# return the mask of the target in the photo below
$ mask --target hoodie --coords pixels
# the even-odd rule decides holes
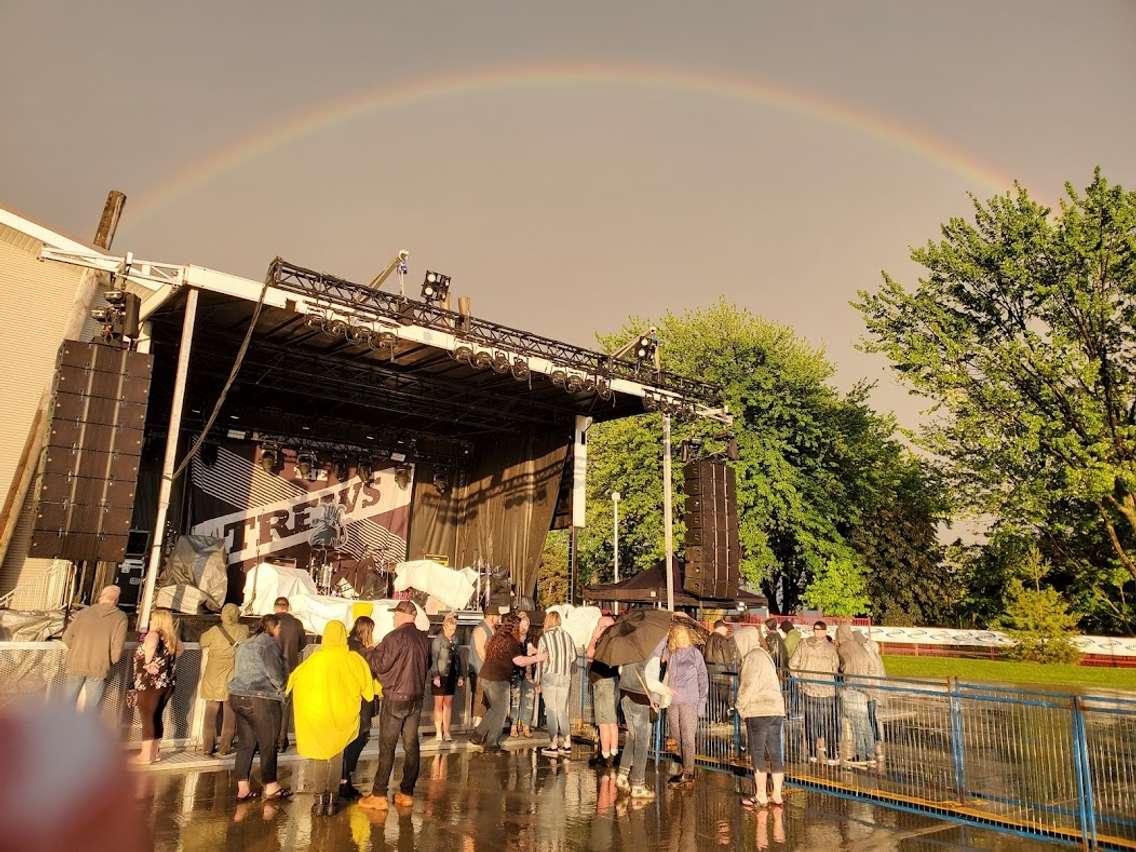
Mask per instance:
[[[199,693],[200,698],[207,701],[224,701],[228,696],[228,683],[234,672],[236,645],[248,638],[248,627],[239,623],[239,608],[234,604],[226,604],[221,610],[221,623],[210,628],[203,633],[200,640],[202,650],[207,652]]]
[[[100,602],[87,607],[74,616],[63,635],[63,641],[68,650],[65,666],[65,675],[105,678],[111,669],[121,658],[127,630],[127,617],[115,604]]]
[[[770,654],[762,647],[760,635],[757,629],[752,627],[743,627],[735,631],[734,640],[742,657],[737,696],[734,704],[741,718],[766,717],[783,717],[785,713],[784,700],[776,667]]]
[[[288,679],[286,691],[292,695],[293,702],[297,749],[301,756],[317,760],[327,760],[339,754],[358,735],[361,701],[374,699],[374,688],[371,670],[363,657],[348,648],[346,627],[337,619],[326,624],[320,648],[297,666]]]

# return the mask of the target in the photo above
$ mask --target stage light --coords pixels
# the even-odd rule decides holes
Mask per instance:
[[[371,459],[361,458],[357,460],[356,467],[357,474],[362,481],[368,482],[373,478],[375,467],[374,461]]]
[[[504,374],[510,372],[510,365],[508,357],[504,352],[497,352],[493,354],[492,369],[499,374]]]
[[[613,396],[613,390],[609,380],[603,377],[600,377],[597,382],[597,393],[600,398],[604,400],[610,400]]]
[[[474,356],[474,352],[471,347],[462,345],[456,348],[452,353],[452,357],[458,361],[472,366]]]
[[[302,452],[297,455],[296,466],[296,470],[301,478],[310,481],[312,476],[318,465],[318,460],[314,454],[309,452]]]
[[[483,350],[477,352],[473,360],[473,366],[479,369],[485,369],[493,365],[493,356],[487,351]]]
[[[450,487],[449,477],[446,472],[440,470],[434,473],[433,480],[433,484],[436,490],[441,494],[446,494]]]
[[[200,456],[202,463],[207,467],[211,468],[216,465],[219,453],[219,448],[217,444],[207,442],[201,446]]]
[[[564,387],[567,382],[567,374],[565,370],[557,369],[552,372],[550,377],[553,384],[559,387]]]
[[[583,381],[583,390],[587,393],[594,393],[596,390],[596,379],[592,376],[586,376]]]
[[[337,482],[345,482],[348,478],[350,470],[349,461],[345,458],[340,458],[335,460],[335,474]]]
[[[267,472],[271,474],[276,470],[280,459],[280,451],[278,445],[274,444],[264,444],[261,448],[261,453],[259,462],[261,467]]]
[[[326,328],[327,333],[333,336],[347,336],[348,324],[342,320],[334,319],[327,323]]]
[[[579,374],[573,373],[568,375],[565,387],[569,393],[576,393],[580,391],[584,384],[584,379]]]
[[[104,292],[103,297],[108,304],[116,306],[119,305],[124,304],[126,293],[122,290],[112,290]]]
[[[422,285],[421,292],[423,299],[429,302],[441,302],[447,298],[450,286],[450,277],[433,271],[427,271]]]
[[[640,336],[635,351],[636,355],[637,365],[642,366],[645,362],[652,366],[654,365],[654,360],[658,346],[658,339],[653,328],[649,333]]]
[[[395,481],[399,488],[404,489],[408,488],[411,482],[411,473],[409,468],[401,466],[396,470],[395,477]],[[392,454],[392,460],[393,458],[395,454]]]
[[[396,451],[390,452],[390,459],[393,461],[398,463],[405,462],[407,458],[406,452]]]
[[[513,377],[518,381],[524,381],[528,379],[530,374],[530,370],[526,361],[520,358],[515,358],[512,364],[511,371]]]
[[[646,392],[643,397],[643,406],[645,411],[652,412],[659,408],[659,401],[652,393]]]
[[[393,349],[397,344],[398,338],[395,333],[388,331],[384,331],[374,336],[372,340],[372,346],[378,348]]]
[[[97,322],[105,323],[113,320],[114,312],[109,308],[95,308],[90,311],[90,316]]]

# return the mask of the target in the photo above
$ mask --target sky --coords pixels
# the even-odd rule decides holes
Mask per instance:
[[[200,264],[261,280],[273,256],[356,280],[368,280],[402,247],[411,251],[408,284],[416,292],[426,268],[452,275],[454,295],[469,295],[477,315],[585,345],[629,316],[695,308],[721,295],[793,330],[828,353],[842,389],[863,378],[877,381],[874,403],[912,427],[924,406],[893,381],[882,358],[856,350],[864,326],[849,301],[879,284],[882,269],[911,284],[918,274],[908,251],[936,236],[941,222],[970,210],[969,192],[985,199],[1019,181],[1044,202],[1056,202],[1066,181],[1083,188],[1098,163],[1113,182],[1136,185],[1136,3],[1130,0],[959,2],[685,2],[461,3],[134,2],[101,4],[0,0],[0,204],[80,239],[90,239],[109,188],[129,196],[114,248],[147,260]]]

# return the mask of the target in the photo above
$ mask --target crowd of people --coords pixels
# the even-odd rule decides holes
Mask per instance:
[[[537,638],[527,612],[489,610],[471,633],[468,671],[457,641],[458,619],[450,613],[432,638],[416,627],[416,605],[404,600],[393,609],[394,628],[377,642],[374,620],[362,615],[350,626],[330,620],[316,649],[305,656],[306,633],[284,597],[250,629],[232,604],[199,640],[207,653],[197,694],[206,703],[200,750],[208,755],[235,753],[236,801],[288,798],[292,791],[278,781],[277,757],[288,748],[291,727],[314,798],[313,815],[333,815],[342,802],[355,800],[371,811],[386,809],[397,744],[402,743],[403,765],[394,803],[411,805],[420,767],[419,725],[427,690],[432,695],[434,734],[439,743],[452,742],[453,695],[464,686],[472,692],[473,749],[500,753],[504,736],[531,738],[542,702],[549,743],[539,753],[559,759],[572,755],[569,692],[579,653],[558,612],[546,612]],[[741,720],[754,773],[754,794],[741,800],[747,809],[782,804],[786,715],[803,716],[808,759],[820,764],[871,767],[880,759],[879,691],[873,679],[885,675],[877,644],[841,623],[832,638],[824,621],[816,621],[804,638],[789,620],[731,627],[720,620],[707,636],[678,620],[645,658],[613,667],[597,657],[597,645],[618,620],[604,611],[586,646],[587,674],[597,735],[590,766],[615,772],[615,789],[635,800],[656,796],[645,777],[654,722],[665,708],[678,766],[666,783],[679,791],[695,785],[696,732],[705,714],[729,707]],[[94,605],[80,612],[66,630],[66,697],[96,708],[125,644],[127,618],[117,607],[117,589],[109,586]],[[172,614],[156,609],[133,656],[129,700],[143,725],[138,763],[158,761],[165,709],[175,690],[181,644]],[[370,738],[377,711],[379,760],[371,791],[364,793],[353,784],[360,757]],[[253,789],[253,759],[259,759],[261,789]],[[627,733],[620,749],[620,718]],[[841,754],[841,730],[850,731]]]

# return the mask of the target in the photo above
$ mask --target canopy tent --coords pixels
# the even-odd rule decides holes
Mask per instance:
[[[605,602],[620,603],[667,604],[667,588],[663,562],[661,560],[657,565],[633,575],[617,583],[590,585],[584,588],[582,597],[585,601],[600,603]],[[739,588],[737,596],[731,599],[701,598],[686,592],[683,587],[683,561],[676,558],[672,562],[672,573],[675,605],[683,607],[720,608],[735,606],[740,603],[750,609],[768,606],[767,598]]]

